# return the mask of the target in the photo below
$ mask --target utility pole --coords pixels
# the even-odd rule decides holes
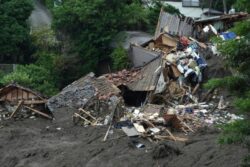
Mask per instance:
[[[227,11],[226,0],[223,0],[223,1],[224,14],[227,14]]]

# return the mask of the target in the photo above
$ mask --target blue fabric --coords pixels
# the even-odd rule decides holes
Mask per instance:
[[[197,57],[199,58],[195,58],[195,60],[198,65],[200,69],[204,69],[207,65],[206,61],[201,57]]]
[[[236,38],[236,34],[233,32],[224,32],[220,34],[223,35],[224,39],[226,40],[235,39]]]

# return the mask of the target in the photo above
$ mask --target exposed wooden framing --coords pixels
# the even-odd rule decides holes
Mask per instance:
[[[83,117],[79,114],[78,113],[74,113],[74,116],[77,117],[78,117],[90,123],[91,124],[93,123],[87,119]]]
[[[54,119],[52,117],[47,114],[46,114],[35,109],[24,105],[24,107],[30,110],[31,111],[43,116],[49,119]]]
[[[84,109],[80,108],[78,110],[84,113],[88,116],[95,120],[96,120],[96,118],[86,111]]]
[[[16,108],[12,113],[10,117],[11,119],[13,117],[20,108],[23,103],[23,101],[19,101],[19,102]]]

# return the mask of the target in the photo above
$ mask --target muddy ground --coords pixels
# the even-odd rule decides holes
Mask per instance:
[[[242,158],[247,154],[247,150],[238,145],[222,146],[218,145],[216,140],[218,135],[218,131],[210,129],[202,130],[195,135],[189,136],[190,140],[185,143],[181,143],[168,141],[156,144],[153,144],[144,139],[138,139],[139,142],[145,144],[145,148],[134,148],[131,141],[121,130],[114,130],[105,143],[102,140],[107,129],[107,126],[93,127],[74,126],[71,119],[72,110],[63,109],[55,113],[56,120],[52,122],[41,118],[20,120],[16,121],[0,121],[0,161],[1,167],[91,167],[127,167],[125,166],[133,167],[137,166],[150,167],[201,167],[205,166],[212,167],[235,167],[240,166]]]

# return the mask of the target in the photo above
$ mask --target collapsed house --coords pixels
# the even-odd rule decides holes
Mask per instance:
[[[49,99],[47,103],[48,107],[52,112],[58,109],[67,107],[73,109],[83,109],[88,111],[92,111],[92,115],[95,117],[104,117],[116,106],[122,113],[122,108],[123,102],[119,95],[120,91],[116,86],[109,83],[105,77],[101,77],[95,78],[94,73],[90,73],[84,77],[83,77],[67,86],[58,94]]]
[[[0,95],[1,113],[1,117],[4,118],[9,118],[18,117],[22,118],[29,117],[33,114],[39,115],[47,118],[52,119],[52,117],[49,112],[46,108],[45,104],[47,100],[43,95],[37,92],[30,89],[17,84],[10,84],[0,89]]]

